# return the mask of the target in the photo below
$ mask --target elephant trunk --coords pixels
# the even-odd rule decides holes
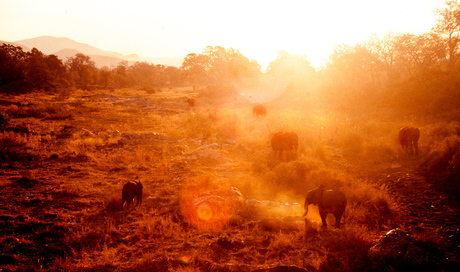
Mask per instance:
[[[308,211],[308,205],[305,205],[304,209],[305,207],[305,213],[304,211],[303,217],[305,217],[307,215]]]

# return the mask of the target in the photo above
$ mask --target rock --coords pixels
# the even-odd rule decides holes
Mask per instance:
[[[62,139],[71,138],[78,134],[81,137],[86,138],[91,137],[95,137],[95,134],[88,130],[83,128],[79,128],[70,126],[64,126],[64,128],[58,131],[56,131],[53,133],[57,139]]]
[[[191,152],[187,153],[185,159],[190,161],[190,160],[199,162],[205,164],[220,164],[225,162],[225,159],[218,151],[210,149],[198,149]]]
[[[231,187],[228,191],[229,196],[235,200],[237,202],[242,203],[244,201],[244,197],[240,190],[239,189],[235,187]]]
[[[372,259],[399,259],[405,257],[406,254],[409,248],[413,246],[413,242],[411,238],[408,233],[402,230],[397,228],[389,231],[377,241],[377,243],[369,249],[369,257]]]

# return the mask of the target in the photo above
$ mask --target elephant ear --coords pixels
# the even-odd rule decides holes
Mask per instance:
[[[322,195],[324,190],[321,188],[317,189],[314,192],[313,200],[313,204],[318,205],[321,201]]]

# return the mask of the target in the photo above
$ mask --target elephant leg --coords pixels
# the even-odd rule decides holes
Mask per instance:
[[[327,211],[324,210],[320,208],[319,211],[320,216],[322,221],[322,226],[323,228],[327,228],[327,222],[326,217],[327,219]]]
[[[334,214],[336,221],[335,226],[338,228],[340,228],[340,223],[343,213],[343,211],[338,211],[334,213]]]
[[[418,147],[418,142],[414,142],[415,155],[418,155],[419,152]]]

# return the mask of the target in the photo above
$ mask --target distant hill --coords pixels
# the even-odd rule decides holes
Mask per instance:
[[[68,38],[64,37],[41,36],[39,37],[11,42],[0,41],[0,44],[6,43],[22,47],[24,51],[30,51],[31,48],[36,48],[47,55],[53,54],[65,62],[70,57],[74,57],[77,53],[81,53],[90,56],[91,60],[93,60],[99,68],[105,66],[112,67],[123,61],[127,61],[131,64],[137,61],[163,65],[168,66],[173,66],[180,67],[184,58],[183,56],[167,58],[143,58],[133,54],[125,56],[119,53],[106,51],[87,44],[78,42]]]

